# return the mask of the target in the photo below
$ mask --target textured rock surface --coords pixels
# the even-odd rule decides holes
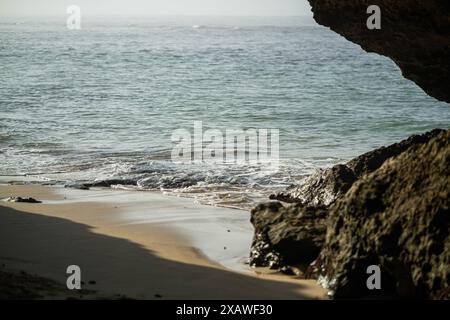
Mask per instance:
[[[341,196],[347,192],[355,181],[364,175],[372,172],[379,168],[386,160],[396,156],[408,149],[410,146],[426,143],[432,138],[445,131],[437,129],[421,135],[415,135],[398,143],[385,147],[381,147],[357,157],[344,165],[337,165],[329,169],[321,170],[307,178],[300,186],[293,186],[278,194],[271,196],[271,199],[289,202],[298,202],[309,205],[313,205],[328,206]]]
[[[427,143],[434,137],[445,132],[445,130],[439,129],[435,129],[431,131],[420,135],[414,135],[398,143],[395,143],[386,147],[382,147],[364,154],[353,159],[346,164],[354,173],[359,178],[364,175],[372,172],[379,168],[385,161],[396,156],[397,156],[412,146]]]
[[[357,0],[308,0],[311,4],[315,19],[319,24],[329,27],[349,40],[360,45],[364,50],[381,54],[391,58],[400,68],[404,76],[417,84],[430,95],[450,103],[450,2],[446,0],[428,0],[424,1],[410,0],[379,0],[375,1]],[[368,15],[366,11],[370,4],[377,4],[381,10],[381,30],[369,30],[366,25]]]
[[[382,273],[382,291],[375,290],[376,294],[390,297],[417,298],[450,298],[450,131],[443,132],[426,144],[415,145],[395,158],[388,160],[376,171],[359,179],[346,194],[331,207],[325,244],[318,258],[310,269],[311,273],[319,277],[334,293],[334,298],[351,298],[369,296],[375,293],[366,288],[366,270],[369,265],[380,265]]]
[[[274,199],[287,202],[297,202],[317,206],[317,205],[328,206],[347,191],[357,179],[352,170],[347,165],[337,165],[329,169],[319,170],[308,178],[299,186],[292,186],[285,191],[270,197]]]
[[[304,264],[308,264],[314,260],[318,255],[325,239],[327,210],[322,207],[309,207],[298,204],[285,206],[278,202],[269,202],[271,203],[261,204],[251,211],[251,221],[255,229],[255,232],[250,255],[250,266],[266,266],[277,269],[287,265]]]
[[[252,210],[251,221],[255,228],[255,233],[250,258],[251,265],[282,269],[294,265],[306,265],[315,259],[305,276],[317,278],[333,292],[335,298],[357,298],[373,295],[366,287],[368,265],[380,265],[382,272],[382,290],[374,293],[386,297],[406,297],[449,298],[450,264],[450,215],[449,211],[450,185],[450,131],[434,130],[422,135],[413,136],[399,143],[378,149],[360,156],[343,165],[319,172],[306,180],[307,184],[297,188],[298,202],[293,204],[284,204],[277,202],[263,203]]]

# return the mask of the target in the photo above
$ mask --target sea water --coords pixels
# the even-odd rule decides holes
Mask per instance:
[[[428,96],[412,82],[403,78],[398,67],[389,59],[363,50],[330,30],[296,17],[285,18],[165,17],[84,18],[81,30],[67,30],[64,16],[59,19],[0,18],[0,175],[31,175],[37,179],[68,183],[109,179],[127,179],[129,186],[116,187],[156,190],[193,197],[202,203],[242,208],[249,208],[273,192],[299,182],[314,170],[344,162],[360,154],[437,127],[449,128],[450,106]],[[192,130],[195,121],[201,121],[204,127],[224,131],[228,128],[279,129],[279,169],[270,172],[256,165],[243,164],[177,163],[172,161],[171,155],[174,145],[171,139],[173,131],[184,128]]]

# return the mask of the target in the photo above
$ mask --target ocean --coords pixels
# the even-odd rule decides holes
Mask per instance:
[[[0,176],[28,176],[38,181],[68,184],[114,179],[113,187],[141,190],[160,190],[165,193],[195,198],[199,203],[248,209],[272,193],[297,183],[317,169],[344,162],[360,154],[434,128],[448,128],[450,123],[450,107],[428,96],[413,83],[403,78],[399,69],[390,59],[365,51],[329,30],[298,17],[165,17],[85,18],[81,30],[67,30],[64,16],[60,19],[0,18]],[[205,127],[225,132],[227,128],[279,130],[279,168],[270,172],[255,164],[179,163],[172,161],[173,133],[180,129],[193,130],[195,120]]]

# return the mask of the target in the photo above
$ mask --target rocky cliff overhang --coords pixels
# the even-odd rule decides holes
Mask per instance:
[[[377,53],[391,58],[401,69],[404,77],[413,81],[428,94],[442,101],[450,102],[450,0],[444,0],[308,0],[312,7],[314,18],[319,24],[329,27],[349,40],[360,45],[365,51]],[[370,5],[378,5],[381,10],[381,30],[369,30],[366,23],[369,16],[367,9]]]

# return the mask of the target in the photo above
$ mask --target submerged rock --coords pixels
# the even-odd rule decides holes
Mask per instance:
[[[331,207],[325,244],[317,260],[310,268],[309,273],[323,280],[336,298],[355,298],[374,295],[388,297],[446,299],[450,297],[450,132],[442,132],[425,144],[415,145],[395,158],[388,160],[376,171],[359,179],[346,194]],[[368,276],[366,270],[371,265],[378,265],[381,269],[381,290],[368,290],[366,283]]]
[[[74,182],[73,184],[72,182],[64,185],[65,188],[69,188],[81,190],[89,190],[90,188],[87,184]]]
[[[31,197],[27,198],[17,197],[10,197],[4,200],[4,201],[8,202],[23,203],[42,203],[42,202]]]
[[[101,180],[90,182],[91,181],[77,182],[73,182],[65,184],[64,188],[72,188],[82,190],[88,190],[93,187],[103,187],[107,188],[112,186],[115,185],[129,185],[136,186],[137,184],[136,180],[130,179],[107,179],[105,180]]]

